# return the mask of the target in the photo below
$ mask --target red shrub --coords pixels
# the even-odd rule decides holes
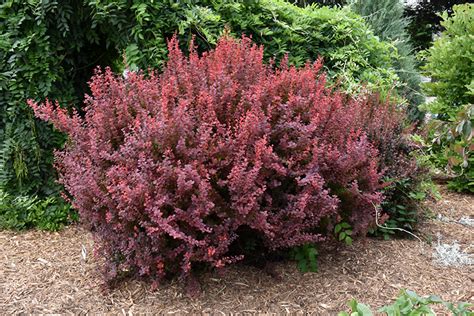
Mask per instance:
[[[74,206],[98,239],[98,252],[106,261],[107,279],[111,280],[126,272],[159,280],[167,275],[180,274],[188,275],[193,265],[200,262],[219,267],[239,259],[240,252],[229,254],[229,246],[239,238],[238,228],[251,228],[267,249],[272,250],[321,241],[333,224],[345,219],[354,225],[354,233],[364,234],[374,222],[373,203],[380,204],[381,174],[378,169],[378,152],[368,139],[360,113],[368,103],[363,100],[352,100],[325,87],[325,78],[320,73],[321,63],[308,64],[302,69],[266,66],[262,60],[263,50],[244,37],[241,41],[223,38],[214,50],[199,57],[193,52],[188,59],[179,50],[176,40],[171,40],[169,60],[162,74],[146,77],[132,72],[127,79],[115,76],[108,70],[96,73],[90,84],[92,95],[86,99],[85,117],[71,116],[47,101],[42,107],[30,102],[37,116],[51,121],[59,129],[69,134],[70,140],[65,149],[55,155],[62,182],[73,198]],[[398,119],[387,112],[388,118]]]

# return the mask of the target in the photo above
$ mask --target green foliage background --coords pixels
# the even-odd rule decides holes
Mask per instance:
[[[430,152],[434,163],[439,167],[443,168],[447,165],[449,170],[457,177],[450,184],[451,188],[460,191],[474,192],[474,146],[473,142],[474,104],[474,4],[465,4],[453,6],[453,14],[450,18],[446,12],[441,17],[445,20],[441,23],[445,30],[426,53],[426,64],[423,68],[428,76],[432,77],[432,82],[424,84],[427,94],[437,97],[435,101],[424,105],[424,109],[433,114],[435,118],[431,125],[430,140]]]
[[[302,8],[282,0],[204,0],[156,1],[134,0],[5,0],[0,6],[0,115],[0,191],[11,197],[29,197],[39,203],[52,196],[57,203],[64,203],[59,196],[60,186],[55,183],[56,176],[53,166],[53,150],[62,146],[67,139],[48,125],[35,119],[25,101],[30,98],[37,100],[48,98],[58,100],[63,107],[80,109],[81,100],[87,91],[87,83],[97,65],[110,66],[117,71],[124,70],[124,57],[130,70],[162,67],[167,54],[166,41],[176,33],[183,47],[187,48],[193,36],[199,52],[211,49],[226,27],[233,36],[250,35],[256,43],[265,45],[265,54],[278,60],[288,53],[290,64],[301,65],[322,55],[331,82],[339,84],[348,91],[357,92],[366,84],[365,89],[376,89],[386,94],[399,79],[392,66],[398,55],[393,45],[379,40],[361,17],[347,9],[310,6]],[[1,216],[8,216],[2,211]]]
[[[444,29],[440,23],[443,19],[438,15],[446,11],[448,15],[452,15],[452,7],[457,4],[462,4],[472,2],[471,0],[420,0],[410,6],[405,6],[405,11],[404,15],[410,20],[408,27],[408,32],[410,35],[410,40],[416,51],[427,50],[432,44],[433,40],[433,36],[443,31]]]
[[[444,120],[455,117],[460,108],[464,105],[474,103],[474,4],[466,4],[453,6],[454,15],[449,18],[446,12],[441,15],[444,20],[441,24],[445,29],[442,33],[440,37],[436,39],[432,46],[428,51],[426,57],[426,64],[423,68],[428,76],[433,78],[432,82],[424,84],[427,95],[436,96],[436,101],[429,103],[426,107],[431,113],[436,114],[439,119]]]
[[[421,79],[413,51],[407,31],[410,21],[404,17],[404,6],[402,2],[398,0],[356,0],[351,3],[351,9],[362,16],[373,29],[375,34],[380,37],[383,41],[391,42],[397,49],[398,53],[398,57],[395,61],[394,66],[402,84],[398,87],[398,93],[408,101],[408,116],[413,121],[422,121],[424,117],[424,113],[417,108],[425,100],[420,88]]]
[[[206,51],[214,46],[226,27],[236,36],[245,35],[251,36],[256,43],[264,45],[266,57],[279,59],[289,52],[289,63],[302,66],[307,60],[315,61],[320,55],[324,58],[326,67],[332,80],[342,82],[343,86],[351,91],[359,89],[358,83],[367,83],[370,88],[386,91],[392,87],[398,78],[392,68],[393,61],[396,57],[396,51],[391,44],[379,41],[360,17],[346,9],[310,6],[301,8],[282,0],[237,1],[229,0],[215,0],[168,2],[129,1],[125,0],[106,1],[97,0],[88,2],[93,11],[94,25],[105,32],[114,29],[113,33],[109,34],[109,40],[117,51],[125,51],[127,62],[133,67],[145,68],[162,66],[166,56],[166,40],[176,32],[185,50],[194,36],[199,51]]]
[[[0,3],[0,83],[0,195],[0,227],[15,228],[24,228],[35,226],[53,230],[60,227],[56,224],[65,222],[64,218],[69,218],[70,207],[59,196],[60,186],[55,182],[56,174],[53,166],[53,149],[62,146],[66,137],[48,125],[35,119],[31,110],[26,104],[26,100],[30,98],[38,100],[48,98],[59,100],[61,104],[72,107],[82,98],[93,67],[99,59],[106,60],[100,38],[90,27],[90,10],[77,1],[71,0],[62,1],[30,0],[26,1],[10,0]],[[35,213],[40,214],[52,225],[43,224],[18,215],[33,206],[42,210]],[[55,216],[46,216],[54,203],[57,208]]]

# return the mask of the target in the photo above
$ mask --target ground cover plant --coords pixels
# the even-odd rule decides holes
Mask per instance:
[[[454,315],[459,316],[465,316],[472,315],[471,308],[474,305],[463,302],[457,304],[444,301],[440,297],[433,295],[426,297],[422,297],[410,290],[402,290],[396,300],[393,304],[384,306],[377,310],[378,312],[388,316],[405,316],[428,315],[432,316],[436,315],[431,306],[438,304],[442,305]],[[344,312],[340,312],[338,316],[372,316],[373,313],[370,307],[364,304],[360,303],[353,299],[348,304],[351,309],[351,313]]]
[[[0,228],[5,229],[13,229],[17,230],[26,229],[34,227],[44,230],[55,231],[72,222],[77,221],[77,213],[72,210],[70,204],[61,199],[58,201],[56,196],[52,196],[44,199],[39,199],[38,197],[24,196],[12,196],[5,192],[0,191]]]
[[[344,223],[345,235],[362,236],[375,224],[375,206],[382,202],[383,174],[390,167],[392,172],[406,172],[412,162],[404,153],[403,114],[391,104],[370,96],[353,98],[327,87],[321,61],[306,64],[303,68],[288,67],[284,59],[280,67],[264,64],[264,50],[245,37],[240,41],[225,37],[219,41],[217,48],[200,57],[192,50],[189,58],[184,56],[175,37],[169,44],[170,53],[162,74],[129,73],[126,78],[114,75],[110,70],[98,71],[90,83],[92,93],[86,100],[84,117],[61,108],[48,100],[44,105],[29,102],[38,117],[51,121],[56,128],[68,134],[70,139],[65,148],[56,155],[61,181],[72,198],[74,206],[97,239],[98,253],[105,261],[104,273],[109,282],[128,275],[147,277],[156,281],[175,275],[190,277],[194,269],[204,266],[219,268],[241,259],[250,252],[245,249],[262,249],[263,254],[322,241],[333,236],[335,224]]]
[[[453,6],[453,15],[449,18],[446,12],[441,16],[445,19],[441,23],[445,30],[426,53],[426,64],[423,68],[428,76],[432,77],[432,82],[426,83],[425,88],[428,94],[436,97],[435,101],[424,105],[425,109],[433,114],[433,119],[428,128],[428,150],[434,165],[455,177],[450,183],[451,188],[460,191],[474,192],[473,141],[474,132],[472,128],[474,121],[473,109],[474,99],[474,40],[472,36],[474,29],[474,4],[469,4]]]

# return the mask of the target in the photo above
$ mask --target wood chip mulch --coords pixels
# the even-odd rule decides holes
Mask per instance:
[[[438,234],[442,236],[444,242],[458,241],[462,249],[472,249],[474,242],[474,227],[457,223],[461,217],[474,218],[474,196],[451,193],[443,190],[443,200],[427,204],[433,216],[422,224],[418,233],[426,239],[433,239],[432,244],[419,242],[414,239],[396,239],[388,241],[373,239],[355,242],[353,246],[338,246],[321,252],[318,258],[319,272],[302,274],[292,262],[278,263],[275,268],[281,278],[276,279],[256,268],[238,265],[227,268],[225,274],[209,273],[201,277],[203,290],[198,298],[189,298],[179,281],[165,285],[152,292],[150,284],[136,281],[127,281],[112,292],[102,292],[101,277],[96,270],[96,262],[91,253],[93,244],[90,234],[78,226],[72,226],[58,233],[51,233],[35,231],[20,232],[0,231],[0,315],[27,313],[95,314],[100,313],[125,314],[145,313],[168,314],[202,313],[217,314],[240,313],[246,314],[312,312],[318,315],[336,315],[338,311],[347,310],[346,302],[352,298],[376,308],[392,302],[402,288],[408,288],[422,295],[436,294],[446,300],[455,302],[462,301],[474,303],[474,266],[451,267],[441,266],[434,262],[432,257]],[[444,222],[437,219],[438,213],[453,221]],[[87,253],[85,261],[82,253],[85,249]],[[440,308],[440,315],[448,314]]]

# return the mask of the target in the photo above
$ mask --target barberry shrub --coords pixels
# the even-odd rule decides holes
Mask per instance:
[[[246,253],[233,245],[250,236],[269,252],[321,241],[331,236],[335,224],[344,221],[351,225],[354,235],[364,235],[374,224],[374,206],[382,202],[382,177],[385,166],[377,148],[384,148],[381,135],[394,132],[392,127],[401,125],[399,113],[389,105],[346,96],[327,87],[321,61],[298,68],[263,63],[263,48],[255,45],[245,36],[240,41],[225,37],[220,39],[215,49],[200,56],[192,50],[188,58],[183,55],[175,38],[169,42],[169,59],[161,74],[128,73],[127,78],[115,76],[109,69],[97,72],[90,82],[91,96],[86,97],[84,115],[72,114],[49,101],[42,105],[29,102],[38,117],[52,122],[56,128],[68,134],[69,140],[64,149],[55,154],[60,177],[82,219],[97,239],[97,253],[105,260],[104,273],[108,281],[127,275],[144,277],[159,281],[168,276],[190,276],[194,268],[202,265],[218,268],[241,259]]]

